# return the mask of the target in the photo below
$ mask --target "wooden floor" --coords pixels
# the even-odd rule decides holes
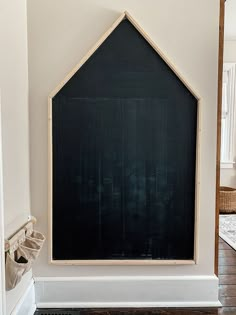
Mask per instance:
[[[223,306],[222,310],[218,314],[236,314],[236,251],[229,246],[226,242],[219,238],[219,281],[220,285],[219,290],[219,299]]]
[[[219,239],[219,278],[220,282],[219,293],[219,299],[224,307],[218,309],[216,308],[212,308],[176,309],[173,308],[155,309],[104,309],[74,310],[69,310],[61,312],[56,312],[51,309],[49,313],[47,310],[41,310],[38,312],[34,313],[38,315],[45,314],[54,314],[87,315],[236,315],[236,251],[234,250],[226,243],[221,239]]]

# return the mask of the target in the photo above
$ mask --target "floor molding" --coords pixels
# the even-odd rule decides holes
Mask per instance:
[[[140,276],[136,277],[115,276],[111,277],[78,277],[74,278],[52,277],[35,278],[36,304],[38,308],[97,308],[146,307],[220,307],[221,305],[218,299],[218,278],[215,276],[190,276],[144,277]]]
[[[33,315],[36,309],[35,296],[35,291],[33,278],[30,282],[29,286],[28,286],[23,295],[12,312],[11,311],[11,315]]]
[[[174,302],[150,302],[152,303],[143,302],[137,303],[139,302],[121,303],[90,303],[92,302],[86,303],[79,303],[81,302],[73,303],[39,303],[37,304],[37,308],[42,309],[51,309],[49,308],[56,309],[67,309],[73,308],[71,309],[89,308],[93,309],[94,308],[146,308],[167,308],[165,307],[172,308],[170,307],[177,308],[203,308],[208,307],[206,308],[212,307],[217,308],[222,306],[220,302],[219,301],[215,302],[210,302],[200,301],[198,302],[178,302],[180,303]]]

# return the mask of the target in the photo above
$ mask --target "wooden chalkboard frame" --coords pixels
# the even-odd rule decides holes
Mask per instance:
[[[201,122],[201,105],[200,98],[193,88],[189,85],[170,61],[166,57],[157,46],[138,24],[129,13],[126,11],[119,16],[119,17],[97,42],[80,61],[57,86],[50,94],[48,100],[48,210],[49,248],[49,263],[59,265],[147,265],[193,265],[198,263],[198,241],[199,219],[198,221],[199,213],[199,198],[200,174],[199,170],[200,154]],[[53,260],[53,254],[52,242],[53,240],[52,230],[53,222],[52,218],[53,210],[53,182],[52,153],[53,155],[52,146],[52,99],[92,55],[106,39],[124,19],[128,19],[129,21],[166,63],[185,86],[196,99],[198,104],[197,109],[197,117],[196,162],[195,199],[195,217],[194,240],[194,258],[190,260],[111,260]]]

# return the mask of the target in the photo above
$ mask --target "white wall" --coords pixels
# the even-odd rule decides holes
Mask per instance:
[[[1,93],[0,96],[0,253],[4,252],[4,212],[3,193],[3,180],[2,159],[2,134],[1,113]],[[0,313],[1,315],[5,314],[6,307],[5,294],[5,259],[4,254],[1,254],[0,257]]]
[[[229,169],[221,169],[220,180],[220,184],[223,186],[228,186],[236,188],[236,167]],[[236,63],[236,40],[226,40],[224,43],[224,62],[232,62]],[[234,151],[234,162],[236,159],[236,144],[235,142]],[[236,127],[235,129],[235,140],[236,138]],[[227,14],[226,17],[227,19]],[[236,21],[235,24],[236,26]]]
[[[227,0],[225,3],[225,39],[228,40],[236,40],[236,24],[235,20],[236,8],[236,4],[235,0]]]
[[[144,1],[128,0],[115,0],[111,1],[101,0],[30,0],[28,4],[29,75],[30,89],[30,141],[31,163],[31,193],[33,214],[38,218],[38,228],[47,235],[47,222],[48,212],[47,208],[48,188],[47,133],[47,97],[54,88],[110,26],[124,10],[128,11],[138,22],[174,64],[183,76],[202,98],[202,119],[200,178],[201,184],[200,193],[199,242],[199,264],[190,266],[102,266],[56,266],[48,264],[48,249],[46,245],[34,269],[34,275],[38,277],[49,277],[53,281],[54,277],[121,276],[180,276],[184,275],[195,276],[212,276],[214,272],[215,171],[216,139],[217,79],[219,0],[177,0],[148,0]]]
[[[3,197],[4,205],[4,221],[5,239],[13,233],[25,223],[30,212],[29,175],[29,153],[28,130],[28,64],[27,41],[27,23],[26,0],[0,0],[0,41],[1,45],[0,54],[0,80],[2,120],[2,140],[3,162],[3,189],[4,193]],[[24,277],[19,287],[7,293],[7,314],[10,314],[13,309],[30,282],[31,275],[30,273]]]

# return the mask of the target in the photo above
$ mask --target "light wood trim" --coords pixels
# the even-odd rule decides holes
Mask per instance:
[[[161,265],[195,265],[195,261],[193,260],[51,260],[51,264],[58,265],[87,265],[85,266],[92,265],[101,265],[105,266],[116,265],[131,265],[135,266],[140,265],[140,266]]]
[[[202,101],[198,100],[197,119],[197,129],[196,150],[196,163],[195,178],[196,176],[195,183],[195,210],[194,241],[194,259],[196,264],[198,264],[199,256],[199,223],[200,203],[200,159],[201,153],[200,155],[201,149],[201,133],[202,117],[201,102]]]
[[[112,25],[102,36],[97,42],[87,53],[79,62],[68,74],[58,85],[51,93],[49,97],[49,98],[53,98],[62,88],[73,76],[93,54],[107,38],[121,22],[125,17],[125,13],[122,13],[119,17]]]
[[[52,239],[53,223],[52,217],[53,205],[53,191],[52,193],[53,185],[52,180],[53,176],[52,157],[52,110],[52,98],[49,97],[48,102],[48,186],[48,236],[48,251],[49,263],[51,263],[52,257],[52,245],[53,237]]]
[[[181,81],[185,86],[197,100],[200,100],[200,96],[199,95],[187,82],[176,68],[170,61],[163,53],[150,37],[148,35],[140,26],[134,19],[126,10],[125,12],[125,16],[136,29],[145,39],[149,44],[165,62],[171,69]]]
[[[217,104],[217,138],[216,161],[216,190],[215,213],[215,264],[214,268],[215,270],[215,274],[218,275],[218,253],[219,251],[218,246],[219,246],[218,242],[219,234],[219,210],[220,198],[219,194],[220,186],[220,166],[221,144],[221,127],[222,105],[222,90],[223,68],[223,64],[224,42],[224,28],[225,6],[225,0],[220,0],[220,5],[219,28],[219,40],[218,63],[218,94],[217,99],[218,97]]]
[[[48,100],[48,179],[49,187],[48,204],[49,214],[48,218],[49,240],[49,263],[57,265],[192,265],[198,263],[198,256],[199,226],[198,222],[199,214],[200,171],[199,169],[200,149],[201,127],[200,129],[201,121],[201,114],[200,97],[182,77],[174,66],[164,55],[156,45],[126,10],[113,24],[110,28],[90,50],[56,88],[51,93]],[[91,56],[121,22],[126,17],[130,22],[167,64],[196,99],[198,104],[197,115],[197,132],[196,165],[195,204],[195,218],[194,241],[194,256],[193,260],[59,260],[53,260],[52,255],[52,226],[53,222],[52,217],[52,180],[53,176],[52,171],[52,99],[79,69]]]

